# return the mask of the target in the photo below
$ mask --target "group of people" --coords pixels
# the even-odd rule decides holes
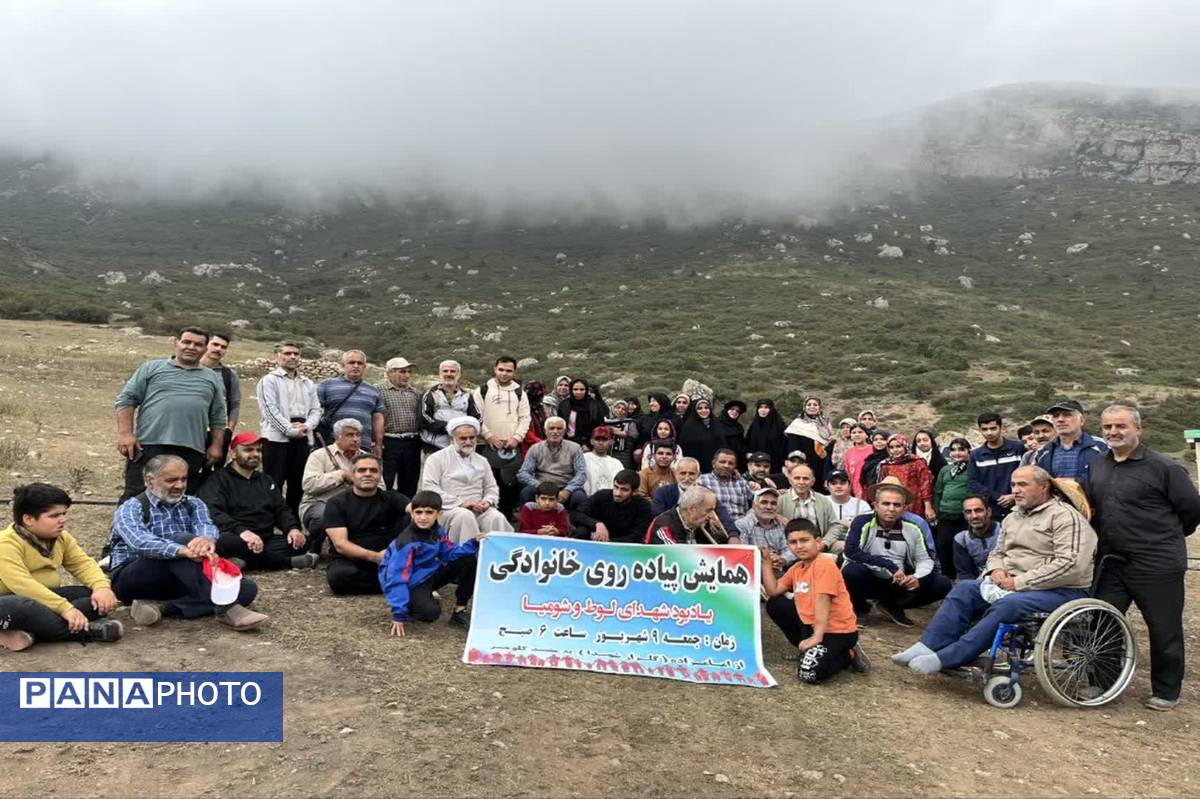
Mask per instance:
[[[325,578],[333,595],[381,593],[391,607],[392,633],[402,637],[409,622],[440,618],[439,588],[456,584],[451,622],[468,627],[479,539],[506,531],[640,544],[746,544],[762,550],[764,609],[795,648],[802,680],[819,683],[845,668],[870,669],[857,633],[876,613],[900,626],[913,627],[908,610],[941,603],[920,640],[892,660],[923,674],[969,664],[989,645],[998,625],[1091,591],[1096,550],[1121,556],[1100,575],[1094,593],[1124,611],[1135,602],[1148,622],[1154,707],[1167,710],[1178,702],[1183,675],[1184,538],[1200,523],[1200,496],[1183,467],[1142,445],[1139,411],[1115,404],[1100,414],[1101,438],[1087,433],[1084,405],[1064,398],[1007,439],[999,414],[978,416],[982,446],[954,437],[944,449],[929,428],[910,436],[883,430],[870,409],[832,425],[819,398],[806,398],[800,414],[786,425],[773,400],[759,400],[744,427],[747,404],[732,399],[715,415],[713,397],[650,393],[644,411],[637,396],[606,403],[590,382],[563,376],[549,390],[538,381],[518,382],[515,358],[496,358],[492,378],[467,390],[457,361],[439,363],[437,384],[418,391],[408,359],[392,357],[379,384],[366,383],[367,357],[356,349],[342,355],[342,375],[315,384],[300,372],[301,346],[291,341],[276,345],[276,367],[256,383],[261,430],[237,431],[241,379],[222,362],[232,338],[189,326],[174,337],[174,357],[148,361],[134,372],[116,400],[117,448],[126,459],[125,488],[101,563],[88,556],[64,528],[71,497],[52,485],[30,484],[15,491],[12,526],[0,533],[0,645],[18,651],[41,639],[118,640],[124,628],[108,615],[121,601],[136,625],[150,626],[164,617],[216,617],[235,630],[258,629],[269,617],[251,608],[257,588],[244,576],[235,602],[215,606],[210,593],[213,562],[222,557],[242,571],[316,568],[328,557]],[[60,569],[81,585],[61,586]]]

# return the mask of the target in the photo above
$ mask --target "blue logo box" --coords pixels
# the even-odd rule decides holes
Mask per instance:
[[[16,672],[0,674],[0,742],[283,742],[283,672]]]

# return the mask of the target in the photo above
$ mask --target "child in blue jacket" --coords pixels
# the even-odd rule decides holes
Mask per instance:
[[[432,596],[435,590],[451,582],[457,583],[455,608],[450,618],[450,623],[469,628],[470,616],[466,608],[473,593],[479,543],[486,533],[458,545],[452,543],[438,521],[443,501],[437,492],[421,490],[411,500],[410,523],[387,549],[378,570],[381,587],[392,611],[392,636],[405,637],[405,623],[411,618],[424,622],[435,622],[441,614],[440,602]]]

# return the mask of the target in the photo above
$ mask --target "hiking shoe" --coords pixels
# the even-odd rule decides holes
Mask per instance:
[[[251,610],[239,604],[232,604],[224,613],[219,616],[220,622],[238,631],[247,631],[257,629],[269,620],[269,616],[259,612]]]
[[[449,619],[449,623],[469,628],[471,619],[470,613],[465,608],[452,613]]]
[[[310,569],[314,568],[318,565],[320,558],[318,554],[312,552],[291,557],[291,569]]]
[[[162,617],[162,611],[159,603],[147,600],[133,600],[130,606],[130,614],[132,619],[137,625],[145,627],[151,626],[158,623]]]
[[[878,607],[882,613],[894,623],[899,626],[907,628],[912,628],[915,624],[907,615],[903,608],[887,605],[879,602]]]
[[[244,571],[246,568],[247,564],[245,560],[241,558],[237,557],[228,558],[229,562],[235,565],[239,570]]]
[[[105,619],[89,623],[84,634],[86,640],[97,642],[115,642],[121,639],[124,631],[122,623],[115,619]]]
[[[1145,702],[1145,707],[1152,710],[1161,711],[1168,711],[1173,709],[1182,701],[1178,698],[1173,700],[1161,698],[1156,696],[1153,696]]]
[[[2,630],[0,633],[0,649],[6,649],[10,651],[20,651],[28,648],[34,644],[34,638],[30,633],[20,630]]]
[[[872,666],[871,662],[862,646],[861,642],[857,642],[852,650],[850,668],[854,672],[860,674],[865,674],[870,673]]]

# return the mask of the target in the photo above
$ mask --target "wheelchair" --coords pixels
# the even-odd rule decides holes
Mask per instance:
[[[1136,668],[1137,654],[1136,642],[1126,616],[1108,602],[1091,597],[1069,601],[1051,612],[1030,614],[1014,623],[1001,624],[982,667],[983,697],[993,707],[1007,709],[1015,707],[1022,700],[1021,673],[1032,666],[1042,689],[1056,702],[1065,706],[1086,708],[1103,706],[1119,697],[1131,682]],[[1097,579],[1105,561],[1116,556],[1103,557],[1097,568]]]

